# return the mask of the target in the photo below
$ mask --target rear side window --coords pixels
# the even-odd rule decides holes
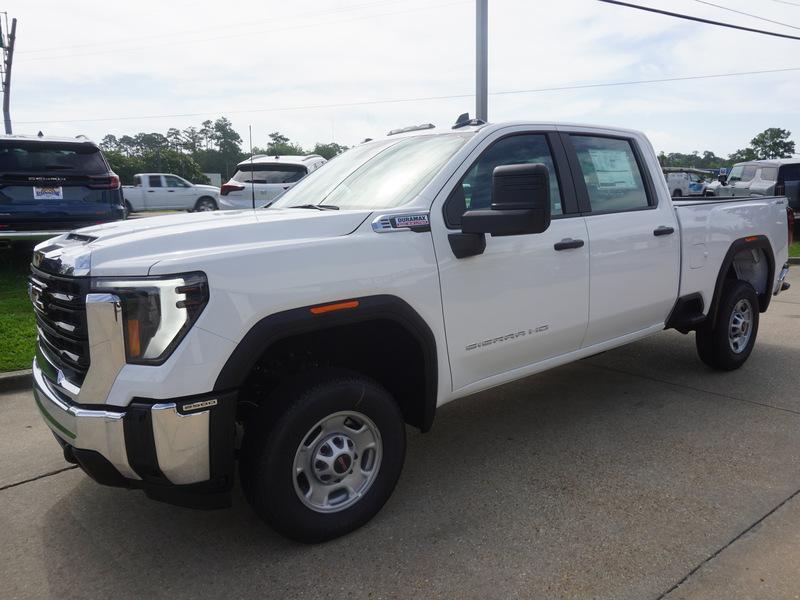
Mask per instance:
[[[767,181],[776,181],[777,177],[777,167],[765,167],[761,169],[760,179]]]
[[[0,172],[7,173],[59,173],[82,174],[108,174],[108,168],[98,148],[92,144],[82,143],[26,141],[24,140],[1,140],[0,145]]]
[[[152,175],[150,176],[149,177],[149,187],[162,187],[162,185],[161,176],[157,175]]]
[[[274,184],[293,183],[298,181],[307,174],[307,170],[305,166],[301,165],[281,164],[261,164],[255,163],[251,165],[247,164],[239,165],[237,172],[233,175],[233,180],[241,183]]]
[[[786,182],[793,182],[800,181],[800,164],[794,164],[790,165],[785,165],[781,166],[780,171],[780,177],[781,181]]]
[[[630,140],[622,139],[573,135],[571,139],[576,152],[587,190],[593,214],[636,210],[650,206],[642,174]]]

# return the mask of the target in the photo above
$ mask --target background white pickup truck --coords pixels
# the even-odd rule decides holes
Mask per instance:
[[[725,371],[743,366],[755,344],[760,314],[786,285],[788,238],[786,197],[673,201],[651,145],[638,131],[532,122],[491,125],[460,120],[452,131],[409,131],[357,146],[305,178],[266,209],[171,216],[86,228],[36,246],[30,282],[40,335],[33,371],[36,401],[68,457],[102,483],[141,488],[151,497],[188,505],[225,505],[234,479],[236,457],[245,494],[259,515],[287,536],[308,542],[329,539],[359,527],[380,510],[399,478],[405,454],[405,425],[430,430],[438,405],[672,328],[695,335],[701,361]],[[489,496],[477,476],[467,484]]]
[[[181,177],[173,174],[151,173],[135,174],[133,186],[123,186],[123,195],[127,210],[131,212],[162,210],[182,210],[202,212],[216,210],[218,206],[219,188],[210,185],[194,184]]]

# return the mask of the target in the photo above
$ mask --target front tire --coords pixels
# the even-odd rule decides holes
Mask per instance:
[[[701,360],[710,367],[720,370],[727,371],[738,369],[745,363],[753,349],[757,336],[759,321],[758,297],[752,285],[747,282],[739,280],[733,280],[725,283],[716,317],[713,323],[706,323],[696,331],[696,347]]]
[[[280,533],[292,539],[307,543],[326,541],[353,531],[371,519],[389,498],[398,480],[405,457],[405,426],[401,412],[390,394],[376,382],[357,374],[338,370],[330,370],[311,376],[301,377],[279,388],[246,427],[240,463],[240,477],[248,500],[258,515]],[[277,415],[275,407],[287,407]]]
[[[215,201],[211,198],[207,197],[199,198],[196,204],[194,210],[196,212],[206,212],[213,211],[217,210],[217,205]]]

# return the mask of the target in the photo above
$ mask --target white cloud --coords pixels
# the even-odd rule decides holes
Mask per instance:
[[[300,0],[295,2],[230,0],[223,5],[209,0],[131,3],[102,0],[11,0],[9,14],[20,18],[12,109],[17,131],[101,136],[183,127],[226,114],[243,137],[252,123],[255,145],[265,145],[268,132],[278,130],[305,145],[332,139],[350,144],[402,125],[429,121],[447,127],[461,111],[474,110],[471,98],[284,111],[275,108],[348,103],[373,100],[470,94],[474,87],[474,3],[470,0],[411,0],[403,3],[384,0]],[[699,25],[586,0],[536,1],[490,0],[490,92],[800,66],[800,43]],[[525,119],[581,121],[625,126],[652,132],[657,150],[678,151],[709,149],[725,154],[745,145],[756,132],[771,125],[788,128],[800,136],[800,72],[768,75],[496,96],[490,97],[491,120]],[[800,9],[771,2],[769,8],[743,0],[726,0],[726,5],[800,25]],[[743,18],[686,0],[669,2],[670,9],[746,24]],[[187,117],[116,119],[125,117],[201,113]],[[113,119],[70,123],[73,119]]]

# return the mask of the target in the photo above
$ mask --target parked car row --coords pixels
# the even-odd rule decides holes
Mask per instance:
[[[81,227],[125,219],[129,214],[150,211],[179,210],[202,212],[223,209],[259,208],[268,204],[304,177],[327,163],[324,158],[315,154],[304,156],[255,156],[239,164],[234,175],[221,189],[215,186],[193,183],[178,175],[167,173],[142,173],[134,175],[134,184],[121,186],[119,177],[112,170],[98,145],[83,136],[72,138],[40,135],[34,136],[14,135],[0,136],[0,244],[29,240],[43,240]]]

